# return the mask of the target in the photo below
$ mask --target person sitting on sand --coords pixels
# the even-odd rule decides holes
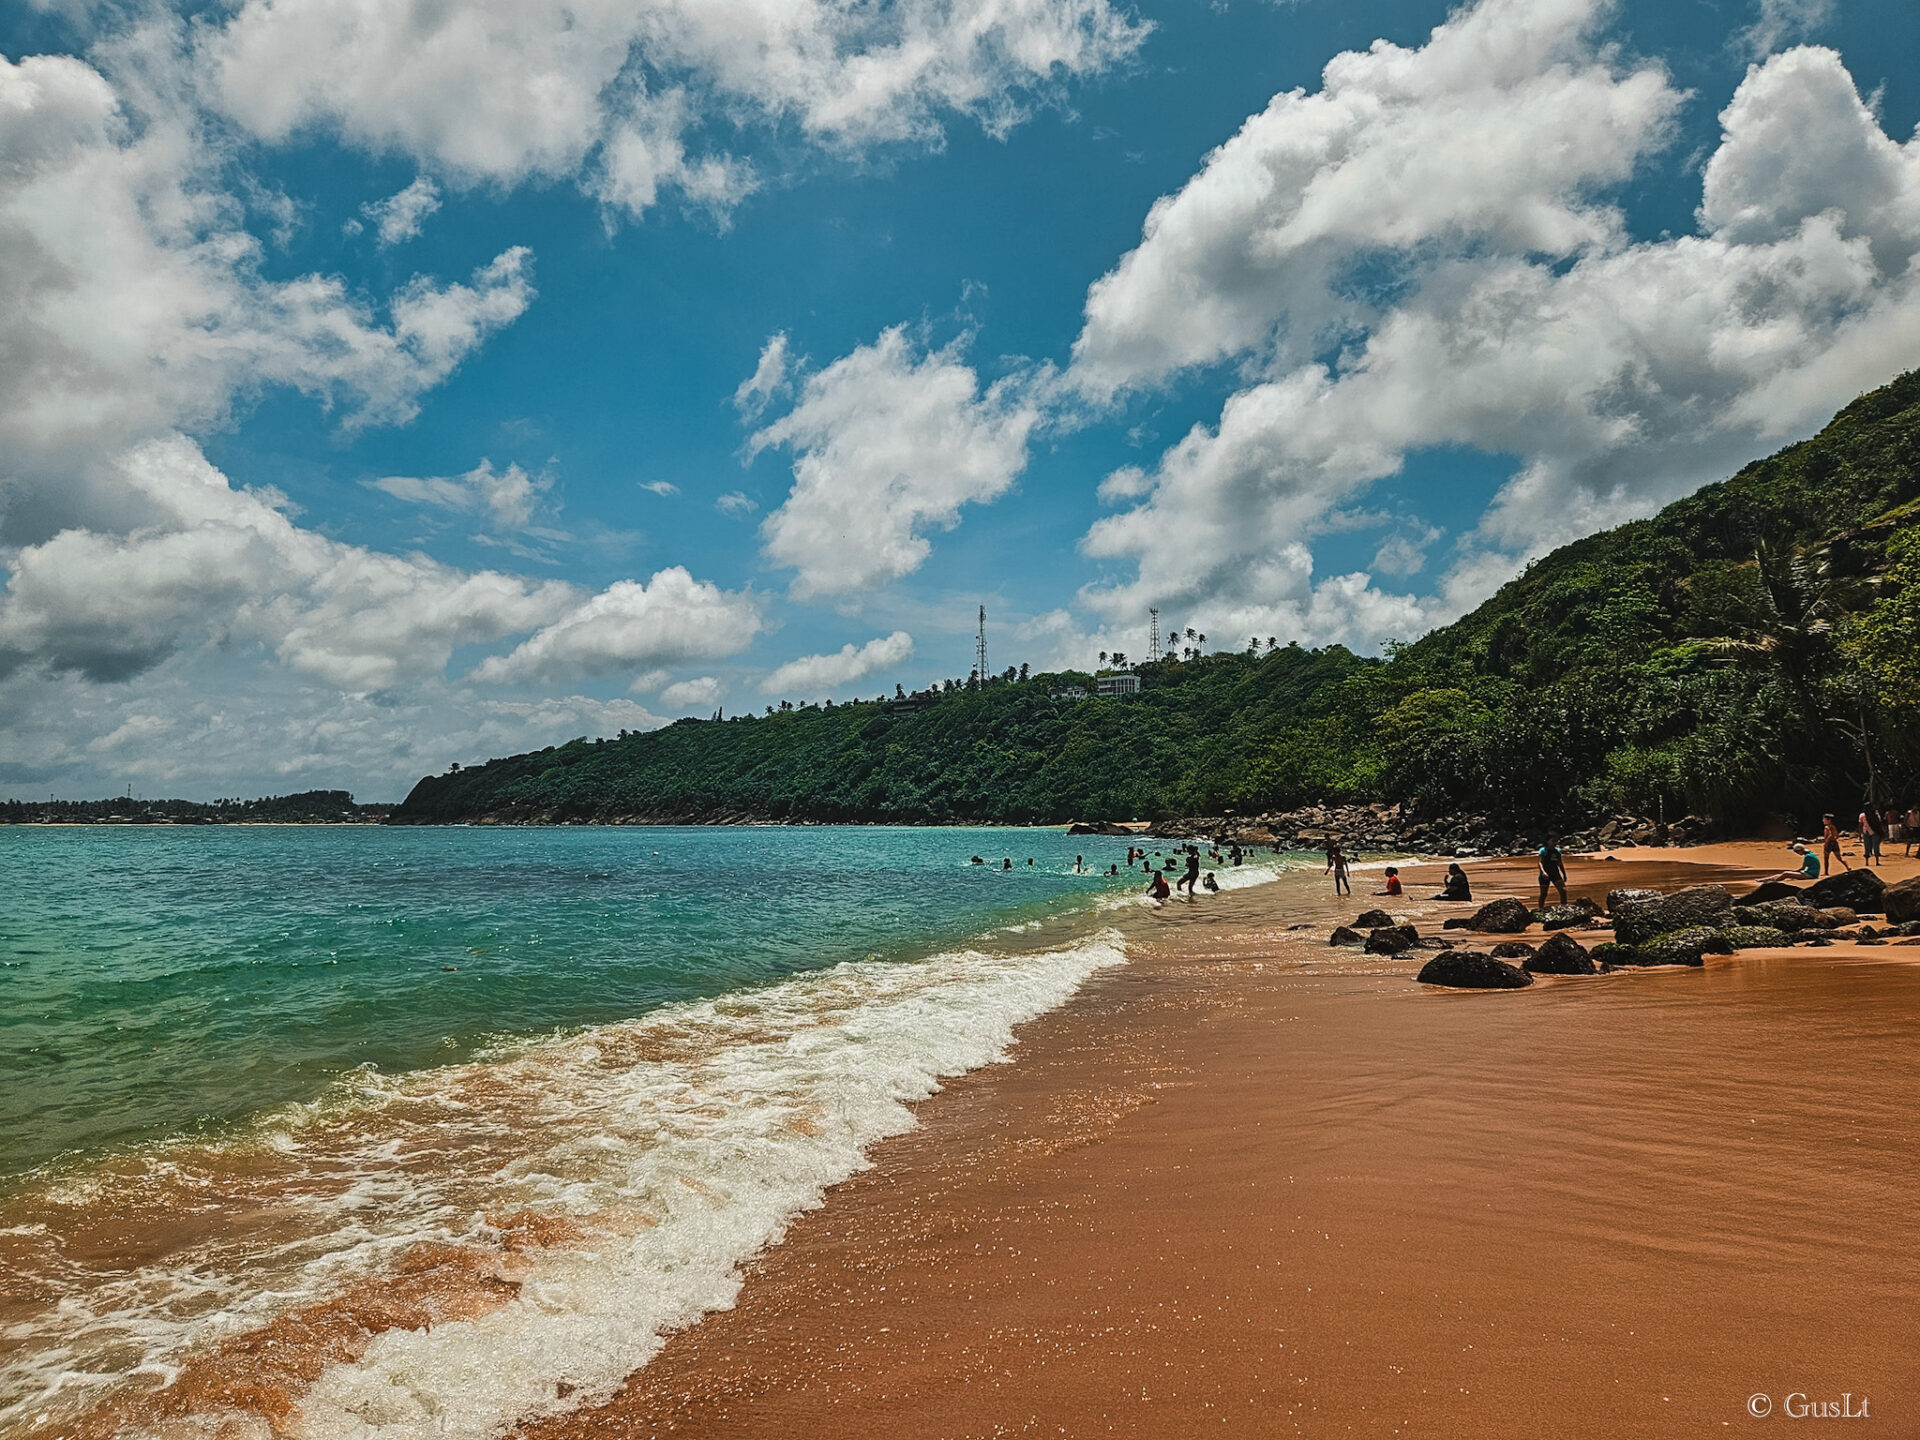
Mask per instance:
[[[1211,893],[1218,893],[1220,888],[1214,872],[1210,870],[1206,872],[1201,885]]]
[[[1557,844],[1557,837],[1549,835],[1537,852],[1539,867],[1539,908],[1545,908],[1549,887],[1557,889],[1562,906],[1568,903],[1564,857]]]
[[[1351,893],[1348,864],[1347,858],[1336,844],[1329,851],[1329,867],[1335,882],[1336,895]]]
[[[1821,857],[1823,872],[1832,873],[1828,865],[1829,857],[1839,862],[1843,868],[1850,871],[1851,865],[1845,858],[1841,851],[1840,835],[1833,814],[1823,815],[1822,853]]]
[[[1159,871],[1154,871],[1148,889],[1148,894],[1155,902],[1163,902],[1170,897],[1171,891],[1163,873]]]
[[[1398,897],[1404,892],[1397,867],[1389,866],[1384,870],[1385,882],[1385,888],[1372,893],[1379,895]]]
[[[1767,882],[1787,882],[1816,880],[1820,878],[1821,864],[1820,857],[1799,841],[1790,842],[1789,848],[1801,857],[1800,868],[1783,872],[1767,878]]]
[[[1464,870],[1456,861],[1449,864],[1441,893],[1431,898],[1436,900],[1453,901],[1471,901],[1472,896],[1469,878]]]

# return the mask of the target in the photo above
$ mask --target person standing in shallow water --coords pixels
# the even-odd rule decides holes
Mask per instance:
[[[1336,895],[1351,894],[1347,857],[1337,844],[1330,848],[1328,865],[1334,879]]]
[[[1557,890],[1561,905],[1568,902],[1564,856],[1557,844],[1557,837],[1549,836],[1538,851],[1539,875],[1539,908],[1545,908],[1549,887]]]
[[[1838,861],[1843,868],[1850,871],[1851,866],[1842,853],[1839,832],[1833,815],[1830,813],[1823,816],[1823,838],[1821,860],[1823,873],[1831,874],[1830,861]]]
[[[1181,880],[1176,885],[1176,890],[1185,890],[1189,898],[1195,898],[1195,889],[1200,873],[1200,860],[1197,847],[1190,847],[1187,854],[1185,870]]]

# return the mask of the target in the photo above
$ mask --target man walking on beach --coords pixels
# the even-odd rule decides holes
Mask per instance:
[[[1564,857],[1557,844],[1557,837],[1549,835],[1537,852],[1539,865],[1539,908],[1545,909],[1549,887],[1558,890],[1561,905],[1568,903]]]
[[[1830,813],[1823,816],[1823,832],[1822,867],[1823,873],[1831,873],[1829,859],[1839,862],[1843,868],[1850,871],[1851,865],[1845,859],[1841,851],[1840,837],[1834,816]]]

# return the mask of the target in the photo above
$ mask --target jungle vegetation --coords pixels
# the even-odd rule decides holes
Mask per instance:
[[[1093,674],[1009,672],[866,702],[796,706],[550,748],[422,780],[393,817],[396,822],[764,819],[892,822],[1030,822],[1255,812],[1317,802],[1391,800],[1539,826],[1604,812],[1697,814],[1737,828],[1777,813],[1807,824],[1824,809],[1847,814],[1865,798],[1908,805],[1920,796],[1920,371],[1855,400],[1817,435],[1667,506],[1655,516],[1579,540],[1540,559],[1472,613],[1376,659],[1257,637],[1238,650],[1179,642],[1172,656],[1137,666],[1138,696],[1077,699],[1061,692],[1094,688]]]

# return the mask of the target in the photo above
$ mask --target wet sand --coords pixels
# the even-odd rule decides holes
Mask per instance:
[[[1920,1436],[1920,1234],[1914,1226],[1920,1165],[1920,946],[1748,952],[1700,967],[1551,979],[1514,993],[1439,992],[1412,983],[1418,963],[1328,950],[1326,929],[1375,903],[1376,872],[1358,871],[1353,899],[1333,903],[1318,877],[1166,908],[1137,925],[1131,961],[1023,1030],[1014,1063],[966,1075],[921,1108],[921,1127],[876,1148],[872,1168],[836,1189],[752,1265],[736,1306],[680,1333],[608,1403],[524,1428],[540,1440],[654,1436],[1147,1436],[1692,1437],[1784,1423],[1791,1396],[1867,1412],[1866,1433]],[[1782,848],[1755,844],[1575,862],[1575,890],[1746,878],[1781,867]],[[1472,867],[1478,898],[1530,890],[1531,866],[1499,861]],[[1429,929],[1458,908],[1411,900],[1386,906]],[[1441,866],[1409,869],[1409,896],[1433,893]],[[1753,1395],[1774,1408],[1765,1423],[1747,1413]],[[1889,881],[1920,869],[1895,857]]]

